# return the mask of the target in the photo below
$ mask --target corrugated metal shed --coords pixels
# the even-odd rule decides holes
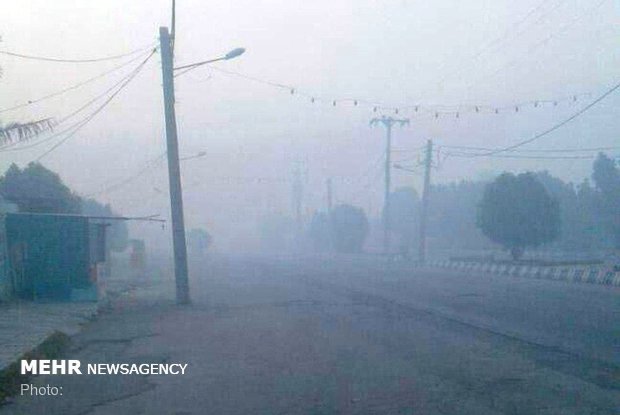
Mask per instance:
[[[91,289],[95,284],[91,277],[91,232],[88,218],[77,216],[22,214],[6,214],[5,223],[14,293],[19,297],[29,299],[45,299],[70,300],[74,290]]]

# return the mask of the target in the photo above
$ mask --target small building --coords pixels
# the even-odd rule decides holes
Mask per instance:
[[[5,213],[0,222],[0,281],[4,271],[10,283],[5,282],[3,290],[5,298],[9,292],[17,297],[30,300],[93,301],[98,300],[97,268],[106,259],[105,244],[105,231],[107,224],[86,216],[57,214],[17,213]],[[2,262],[2,258],[9,259]]]
[[[11,298],[13,293],[12,286],[12,282],[10,277],[6,235],[5,227],[0,225],[0,301],[5,301]],[[7,201],[7,200],[0,196],[0,224],[3,224],[2,218],[4,214],[17,212],[18,208],[16,204]]]

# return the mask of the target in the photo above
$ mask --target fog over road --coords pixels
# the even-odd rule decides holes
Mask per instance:
[[[178,309],[169,301],[136,298],[119,304],[77,336],[67,358],[98,362],[188,362],[186,376],[39,376],[35,383],[63,385],[63,398],[21,398],[0,409],[0,413],[115,414],[338,414],[342,413],[461,414],[617,414],[620,410],[620,289],[612,287],[459,273],[445,270],[418,270],[405,263],[386,263],[379,259],[356,257],[315,259],[218,257],[192,264],[193,306]]]

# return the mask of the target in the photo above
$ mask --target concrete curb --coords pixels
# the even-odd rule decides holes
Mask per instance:
[[[428,261],[424,266],[435,268],[442,268],[460,271],[472,271],[504,276],[509,276],[536,279],[543,279],[576,283],[584,283],[620,287],[620,271],[614,271],[603,266],[549,266],[515,265],[465,261],[438,260],[434,261]]]
[[[68,347],[71,341],[71,337],[81,331],[81,325],[96,319],[98,315],[105,311],[117,300],[134,292],[139,286],[135,284],[129,284],[119,289],[109,291],[105,297],[98,301],[92,310],[81,315],[82,323],[73,330],[53,330],[48,333],[43,335],[29,347],[19,353],[7,364],[0,368],[0,407],[12,396],[16,393],[20,384],[28,381],[29,378],[20,374],[20,361],[23,359],[54,359],[59,357]]]
[[[67,349],[71,341],[70,336],[59,331],[54,331],[45,337],[44,340],[34,347],[21,355],[12,363],[0,370],[0,406],[6,402],[8,398],[18,393],[20,384],[30,381],[30,376],[20,374],[20,360],[47,359],[56,359]]]

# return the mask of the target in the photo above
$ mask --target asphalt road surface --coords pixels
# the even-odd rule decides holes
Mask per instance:
[[[172,291],[126,298],[83,330],[65,357],[86,362],[189,363],[185,376],[36,376],[33,384],[63,386],[63,397],[19,397],[0,411],[9,414],[473,414],[620,414],[620,292],[619,288],[437,270],[415,270],[403,263],[388,263],[370,258],[277,259],[220,257],[191,264],[193,306],[178,309],[170,301]]]

